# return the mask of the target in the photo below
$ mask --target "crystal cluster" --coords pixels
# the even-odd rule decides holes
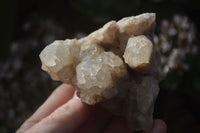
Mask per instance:
[[[135,130],[148,130],[152,127],[154,103],[159,91],[158,83],[162,79],[163,75],[160,68],[160,59],[159,54],[152,40],[152,36],[155,23],[155,13],[145,13],[140,15],[124,18],[118,21],[110,21],[101,28],[85,37],[78,40],[76,39],[69,39],[56,41],[49,45],[41,52],[40,57],[42,64],[42,69],[48,72],[53,80],[59,80],[66,83],[72,83],[77,90],[77,94],[81,99],[84,102],[90,105],[94,105],[99,103],[105,108],[109,110],[116,115],[120,115],[126,118],[129,123],[131,128]]]

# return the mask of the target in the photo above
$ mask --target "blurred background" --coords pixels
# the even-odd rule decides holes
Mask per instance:
[[[108,21],[113,19],[118,20],[123,17],[137,15],[146,12],[153,12],[157,13],[157,25],[155,31],[154,40],[156,44],[160,49],[163,66],[163,70],[167,75],[160,85],[161,89],[155,107],[154,117],[165,120],[168,126],[168,133],[177,133],[200,132],[200,53],[199,49],[200,45],[199,39],[200,21],[200,0],[55,0],[2,0],[0,3],[0,35],[1,41],[0,46],[0,133],[7,133],[14,132],[44,101],[53,90],[60,82],[52,81],[48,75],[40,69],[41,65],[38,55],[45,46],[55,40],[70,38],[79,38],[99,28]]]

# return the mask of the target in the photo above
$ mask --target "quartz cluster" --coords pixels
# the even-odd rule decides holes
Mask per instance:
[[[101,28],[85,37],[78,40],[74,39],[58,40],[47,46],[40,54],[40,58],[42,62],[42,69],[48,72],[53,80],[59,80],[66,83],[72,83],[77,90],[77,94],[81,99],[84,102],[90,105],[94,105],[99,103],[105,108],[117,115],[125,117],[133,130],[148,130],[152,127],[154,103],[159,91],[158,83],[162,79],[163,75],[160,66],[160,60],[159,53],[152,40],[152,36],[155,23],[155,13],[145,13],[137,16],[127,17],[117,21],[111,21],[107,23]]]

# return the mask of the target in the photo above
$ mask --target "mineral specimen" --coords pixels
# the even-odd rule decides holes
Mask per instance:
[[[77,94],[81,99],[84,102],[90,105],[94,105],[98,103],[116,115],[120,115],[126,118],[129,123],[131,129],[136,130],[148,130],[152,127],[154,103],[159,91],[158,83],[162,79],[163,75],[160,68],[160,62],[159,53],[155,46],[151,36],[152,36],[155,23],[155,13],[145,13],[137,16],[128,17],[118,21],[111,21],[104,25],[103,27],[87,36],[78,40],[74,39],[67,39],[63,41],[56,41],[49,45],[41,52],[40,57],[42,64],[42,69],[48,72],[53,80],[59,80],[66,83],[72,83],[77,90]]]

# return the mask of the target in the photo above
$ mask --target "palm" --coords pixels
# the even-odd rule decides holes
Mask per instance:
[[[131,132],[127,126],[126,121],[121,118],[117,117],[113,117],[110,113],[97,106],[93,107],[87,105],[81,102],[78,98],[74,97],[74,88],[70,85],[63,84],[57,88],[45,102],[27,121],[18,129],[16,133],[33,133],[37,132],[48,133],[56,133],[54,132],[63,133],[102,133],[100,132],[109,133],[127,133]],[[152,129],[152,130],[147,133],[166,133],[166,125],[160,120],[156,120]]]

